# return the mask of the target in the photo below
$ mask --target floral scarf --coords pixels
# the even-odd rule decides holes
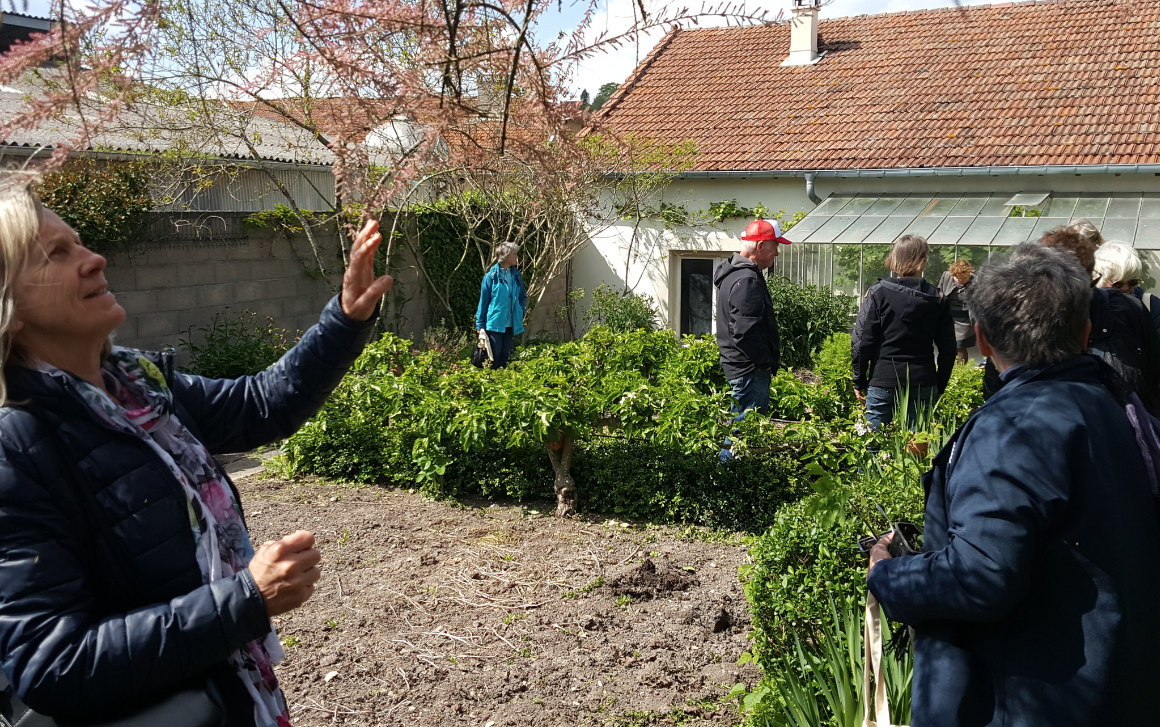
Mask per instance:
[[[112,396],[80,378],[44,363],[39,363],[39,370],[54,377],[67,379],[94,413],[109,426],[137,437],[148,445],[181,484],[187,497],[190,524],[196,545],[196,558],[205,583],[229,577],[246,568],[254,553],[237,501],[229,484],[220,477],[215,462],[205,446],[190,433],[174,414],[172,395],[160,370],[137,351],[115,347],[102,365],[104,383]],[[229,656],[229,661],[254,702],[254,716],[257,727],[291,727],[283,695],[278,685],[273,668],[285,655],[273,628],[264,639],[251,641]]]

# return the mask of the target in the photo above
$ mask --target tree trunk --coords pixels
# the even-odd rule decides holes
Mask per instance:
[[[575,482],[570,473],[570,468],[573,450],[573,437],[566,433],[563,437],[563,446],[557,450],[550,447],[552,443],[548,443],[547,451],[555,473],[555,479],[554,486],[557,497],[557,516],[568,517],[577,514],[578,502],[578,496]]]

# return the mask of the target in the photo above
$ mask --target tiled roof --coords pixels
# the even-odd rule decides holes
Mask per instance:
[[[695,140],[698,170],[831,170],[897,168],[1160,163],[1160,0],[1057,0],[841,18],[820,22],[819,49],[826,55],[812,66],[781,67],[789,51],[789,25],[679,30],[666,37],[602,110],[594,123],[620,133],[632,132],[670,142]]]

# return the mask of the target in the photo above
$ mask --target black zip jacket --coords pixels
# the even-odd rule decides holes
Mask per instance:
[[[50,716],[84,719],[210,675],[226,700],[229,725],[253,725],[253,705],[225,661],[240,645],[269,633],[270,623],[263,599],[248,571],[203,585],[184,490],[153,451],[142,442],[104,424],[66,383],[32,369],[7,367],[10,397],[21,405],[0,408],[0,665],[20,698],[32,708]],[[260,374],[221,381],[178,373],[172,383],[178,419],[214,454],[241,452],[288,437],[321,407],[370,338],[374,318],[364,324],[345,317],[336,296],[325,308],[320,319],[282,359]],[[69,479],[91,490],[129,583],[118,588],[93,548],[94,535],[77,524],[84,521]]]
[[[1160,336],[1151,325],[1151,317],[1137,298],[1112,289],[1098,288],[1093,290],[1089,314],[1092,325],[1088,351],[1106,362],[1120,379],[1127,390],[1138,394],[1146,409],[1154,416],[1160,416]],[[987,401],[1005,385],[991,358],[985,361],[983,396]]]
[[[949,382],[956,355],[956,342],[953,321],[949,305],[936,288],[922,278],[903,277],[896,280],[880,280],[868,290],[860,310],[852,338],[853,375],[855,388],[864,392],[869,386],[896,388],[907,386],[935,386],[940,396]],[[937,367],[934,350],[938,348]]]
[[[1155,416],[1160,416],[1160,340],[1149,313],[1135,296],[1112,289],[1103,288],[1093,290],[1091,309],[1092,330],[1088,350],[1108,363],[1130,390],[1138,394],[1146,409]]]
[[[716,313],[717,321],[717,336],[721,365],[728,380],[734,380],[757,370],[775,370],[780,364],[779,336],[772,301],[767,284],[756,264],[739,254],[735,254],[719,265],[714,272],[714,285],[718,289]]]

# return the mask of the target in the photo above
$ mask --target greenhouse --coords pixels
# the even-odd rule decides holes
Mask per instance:
[[[977,268],[992,255],[1006,254],[1012,247],[1076,218],[1086,218],[1098,227],[1106,239],[1128,242],[1138,248],[1144,267],[1144,288],[1156,293],[1158,285],[1151,272],[1160,268],[1160,194],[1055,195],[1043,193],[987,194],[831,195],[786,234],[795,242],[784,249],[777,262],[779,272],[795,281],[832,287],[833,291],[859,295],[878,279],[889,275],[882,264],[892,242],[905,233],[925,236],[933,248],[925,278],[934,283],[954,260],[965,257]]]

